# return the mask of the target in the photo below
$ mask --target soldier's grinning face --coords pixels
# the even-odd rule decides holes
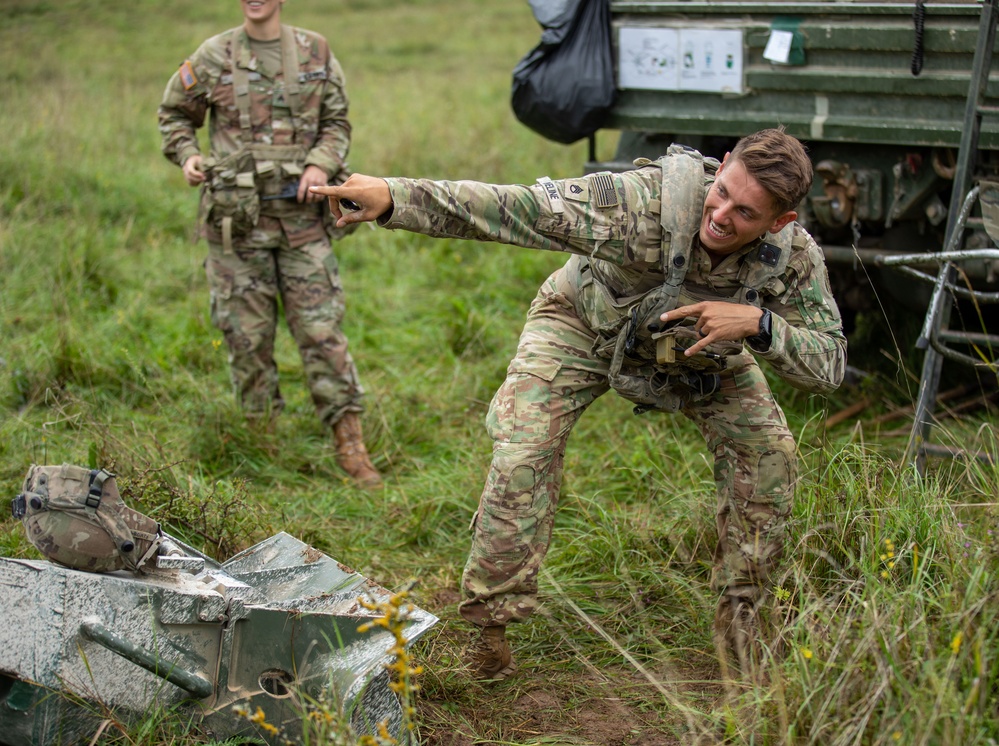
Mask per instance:
[[[797,215],[791,212],[780,216],[775,214],[772,197],[746,170],[742,163],[737,160],[726,159],[719,170],[714,183],[710,188],[704,203],[699,235],[702,246],[711,254],[726,255],[733,253],[769,231],[777,232]]]

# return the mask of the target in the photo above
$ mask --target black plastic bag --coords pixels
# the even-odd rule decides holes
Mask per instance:
[[[529,4],[536,21],[542,26],[543,30],[540,42],[544,47],[552,47],[558,45],[565,37],[569,30],[576,15],[582,0],[529,0]]]
[[[532,0],[531,5],[536,18],[545,28],[540,43],[518,63],[513,73],[512,108],[519,121],[548,139],[567,144],[588,136],[599,129],[615,98],[616,90],[612,58],[609,0]]]

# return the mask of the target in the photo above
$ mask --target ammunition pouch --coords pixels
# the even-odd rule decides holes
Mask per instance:
[[[304,171],[303,164],[307,156],[307,149],[299,145],[275,145],[255,144],[247,148],[243,148],[219,160],[206,159],[205,168],[207,178],[203,196],[203,213],[209,227],[221,236],[225,251],[232,251],[232,239],[248,235],[257,224],[261,216],[276,218],[300,217],[304,211],[313,210],[322,216],[327,234],[343,234],[349,231],[337,229],[329,217],[329,210],[316,204],[304,205],[297,202],[297,192],[289,198],[288,191],[289,184],[298,183]],[[350,173],[345,167],[330,183],[339,184],[346,180]]]
[[[615,387],[615,391],[637,405],[633,409],[634,414],[642,414],[649,411],[676,412],[688,404],[709,397],[720,388],[720,375],[716,373],[708,373],[692,370],[679,369],[676,374],[654,369],[645,376],[621,376],[618,380],[622,387]]]
[[[719,343],[712,343],[694,355],[687,357],[683,353],[702,338],[694,329],[691,323],[675,325],[671,324],[665,329],[653,334],[652,339],[656,344],[656,365],[666,369],[680,367],[708,372],[717,372],[726,368],[728,357],[740,354],[743,350],[741,344],[729,342]]]
[[[690,325],[672,325],[650,335],[640,333],[640,304],[633,308],[630,319],[618,330],[609,367],[608,379],[611,386],[618,394],[635,404],[634,413],[639,414],[654,410],[673,413],[691,403],[712,396],[720,388],[720,372],[727,368],[727,356],[741,353],[743,346],[733,343],[714,344],[694,355],[687,357],[682,353],[700,338]],[[651,345],[657,349],[654,357],[643,350]],[[643,328],[648,332],[658,324],[645,324]]]
[[[280,146],[260,144],[254,144],[249,148],[254,160],[254,170],[258,193],[262,198],[261,215],[269,217],[282,218],[301,215],[309,207],[297,201],[297,187],[292,198],[287,198],[287,190],[290,184],[299,182],[304,171],[304,162],[308,152],[303,146],[295,145]]]
[[[247,235],[256,226],[260,216],[261,205],[256,184],[253,155],[247,150],[242,149],[220,160],[206,159],[205,168],[207,178],[203,193],[203,208],[207,224],[222,236],[224,248],[227,252],[232,250],[232,238]]]
[[[641,414],[651,410],[674,413],[691,403],[705,398],[715,393],[720,387],[720,373],[677,365],[668,368],[647,364],[637,366],[625,365],[624,350],[627,335],[621,334],[618,341],[618,346],[612,359],[608,377],[609,384],[619,395],[635,404],[634,414]]]

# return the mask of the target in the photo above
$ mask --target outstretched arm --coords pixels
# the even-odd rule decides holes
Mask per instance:
[[[644,170],[622,174],[557,181],[546,179],[535,185],[498,185],[472,181],[439,181],[390,177],[384,179],[355,174],[341,186],[321,187],[312,193],[330,197],[330,206],[339,226],[375,220],[388,229],[400,229],[435,237],[500,243],[534,249],[582,254],[622,265],[645,262],[650,249],[660,246],[661,230],[658,214],[658,172]]]

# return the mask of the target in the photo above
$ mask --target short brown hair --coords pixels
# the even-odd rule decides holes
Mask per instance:
[[[781,214],[795,209],[811,188],[813,177],[812,165],[803,145],[795,138],[785,133],[783,127],[762,130],[739,140],[729,157],[742,163],[745,168],[773,198],[775,209]]]

